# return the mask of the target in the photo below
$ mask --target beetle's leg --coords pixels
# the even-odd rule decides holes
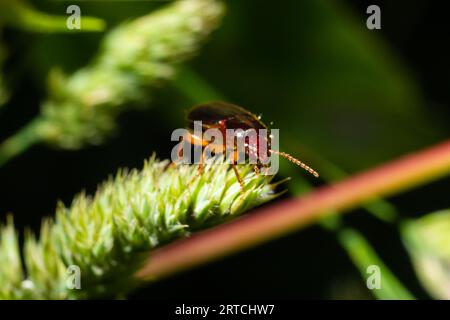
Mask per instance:
[[[258,156],[255,148],[252,148],[250,145],[246,144],[247,149],[248,147],[249,157],[249,163],[252,164],[251,159],[252,161],[252,157],[255,157],[256,161],[257,162],[253,164],[253,169],[256,175],[259,176],[260,174],[259,164],[260,166],[261,164],[257,157]]]
[[[270,166],[266,164],[263,164],[264,170],[264,175],[268,175],[269,169],[270,171]]]
[[[177,149],[176,155],[177,157],[177,161],[172,161],[168,167],[173,168],[177,167],[177,164],[182,161],[178,161],[183,158],[184,154],[184,150],[183,146],[185,142],[185,139],[189,139],[187,135],[183,135],[182,138],[182,143],[178,144]]]
[[[183,146],[184,145],[180,144],[179,143],[177,152],[178,160],[184,157],[184,151]],[[183,139],[183,144],[184,142],[184,137]]]
[[[236,163],[232,163],[231,165],[233,169],[237,179],[240,185],[241,193],[242,194],[244,194],[244,185],[241,177],[240,176],[235,164]]]
[[[172,160],[171,164],[171,167],[176,167],[180,161],[179,160],[183,158],[184,154],[184,150],[182,145],[180,145],[182,144],[178,145],[177,155],[178,157],[177,162],[173,162]]]
[[[177,168],[177,163],[173,162],[170,162],[166,167],[166,169],[170,168],[171,169]]]
[[[188,187],[192,187],[191,186],[197,178],[198,178],[203,174],[204,168],[205,152],[205,148],[202,152],[201,158],[197,168],[197,173],[191,177],[191,178],[187,184]]]
[[[205,147],[202,152],[200,162],[197,168],[198,169],[198,173],[199,175],[203,174],[204,168],[204,164],[206,156],[206,147]]]
[[[260,174],[260,170],[257,164],[256,163],[253,167],[255,173],[258,177]]]
[[[238,181],[240,185],[241,193],[242,196],[244,193],[244,184],[242,179],[236,167],[236,163],[237,157],[238,155],[236,151],[233,154],[233,158],[231,162],[231,165]]]

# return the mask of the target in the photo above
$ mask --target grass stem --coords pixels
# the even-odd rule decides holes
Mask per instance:
[[[40,136],[37,131],[37,128],[40,122],[40,118],[36,118],[27,124],[16,133],[12,136],[8,138],[0,144],[0,167],[4,165],[9,161],[15,157],[20,154],[33,145],[40,141]]]

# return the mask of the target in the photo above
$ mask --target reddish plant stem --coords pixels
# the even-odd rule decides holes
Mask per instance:
[[[450,173],[450,140],[425,150],[412,154],[359,174],[337,183],[319,188],[312,192],[301,197],[287,200],[259,209],[251,215],[244,216],[234,221],[197,234],[187,239],[182,240],[153,251],[144,266],[137,272],[136,276],[142,279],[154,279],[164,277],[180,271],[259,244],[306,226],[324,216],[327,212],[334,211],[342,212],[356,207],[376,197],[383,197],[409,189]]]

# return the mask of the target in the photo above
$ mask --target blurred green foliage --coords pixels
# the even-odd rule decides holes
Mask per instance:
[[[227,12],[222,25],[199,55],[183,69],[173,86],[159,91],[153,98],[169,106],[160,110],[148,125],[169,132],[184,125],[184,111],[193,104],[215,99],[223,99],[241,105],[257,114],[261,113],[266,123],[274,122],[272,127],[281,129],[281,148],[316,166],[319,172],[325,171],[328,180],[339,179],[352,172],[366,168],[437,141],[445,135],[446,129],[434,121],[441,115],[430,110],[411,69],[378,33],[365,29],[365,16],[349,8],[344,1],[322,0],[286,1],[279,5],[256,0],[236,1],[227,1]],[[140,113],[149,105],[149,99],[134,99],[148,93],[141,79],[119,78],[127,72],[102,73],[95,79],[90,72],[102,59],[92,60],[102,48],[99,43],[113,35],[108,33],[88,34],[30,34],[20,31],[13,31],[12,47],[27,49],[5,63],[22,64],[40,96],[41,101],[72,103],[97,84],[109,81],[119,85],[111,90],[115,95],[110,101],[114,108],[122,110],[131,102],[141,107]],[[62,147],[79,148],[87,141],[102,143],[116,125],[116,114],[105,119],[103,111],[92,124],[94,128],[83,126],[85,122],[76,120],[73,127],[65,121],[81,108],[72,108],[53,123],[60,124],[60,131],[53,131],[52,141],[59,141]],[[130,21],[166,4],[154,1],[126,2],[84,1],[80,3],[82,14],[99,17],[107,23],[109,31],[118,26],[126,26]],[[36,9],[56,15],[63,15],[68,4],[64,1],[30,1]],[[146,55],[128,55],[118,64],[136,77],[147,59]],[[290,185],[293,193],[304,192],[305,179],[296,179],[304,173],[292,169],[291,164],[281,161],[281,174],[296,177]],[[388,203],[378,201],[365,207],[389,221],[396,217],[395,208]],[[421,263],[424,251],[432,261],[443,259],[441,253],[432,256],[408,236],[406,241],[416,264]],[[72,79],[60,76],[53,78],[50,97],[45,92],[47,76],[56,68],[75,75]],[[344,246],[368,247],[368,243],[352,233],[342,241]],[[170,150],[172,143],[168,140],[158,140],[151,137],[142,137],[151,145]],[[127,34],[109,52],[125,51],[130,47],[125,43],[134,36]],[[434,287],[435,281],[421,277],[434,297],[446,296]],[[77,140],[68,140],[64,133],[79,131],[86,135]],[[39,31],[39,24],[25,23],[24,31]],[[0,73],[0,103],[7,100]],[[59,114],[58,103],[46,109],[50,115]],[[76,85],[86,74],[88,79],[86,87]],[[58,96],[55,92],[65,86],[71,89]],[[317,154],[331,162],[315,161]],[[0,45],[0,66],[5,52]],[[11,242],[11,235],[7,229],[4,238]],[[13,86],[10,91],[20,93],[20,87]],[[378,259],[373,251],[369,258]],[[63,20],[52,20],[58,25]],[[12,19],[3,17],[3,23]],[[132,65],[141,58],[139,65]]]
[[[100,144],[115,131],[118,116],[128,107],[135,106],[145,107],[150,104],[153,90],[174,77],[178,65],[195,54],[205,39],[219,24],[224,11],[224,6],[221,2],[213,0],[186,0],[172,3],[160,9],[128,22],[124,22],[107,34],[102,41],[100,51],[88,66],[80,69],[71,76],[65,76],[61,70],[54,68],[49,73],[48,98],[42,103],[41,114],[15,135],[6,140],[0,147],[0,166],[36,142],[44,141],[52,145],[68,149],[76,149],[87,145]],[[82,28],[84,28],[84,16],[81,16]]]
[[[450,210],[444,210],[426,215],[416,220],[405,222],[402,229],[402,236],[410,254],[417,274],[421,282],[433,298],[438,299],[450,299]]]
[[[219,24],[224,11],[223,3],[213,0],[196,0],[194,1],[179,1],[131,21],[122,24],[107,34],[102,41],[100,52],[90,65],[67,77],[53,69],[49,83],[49,99],[42,104],[42,125],[37,131],[46,142],[65,148],[80,148],[89,144],[99,144],[109,137],[116,127],[117,116],[129,106],[150,106],[153,91],[175,76],[177,67],[182,62],[196,54],[203,42]]]

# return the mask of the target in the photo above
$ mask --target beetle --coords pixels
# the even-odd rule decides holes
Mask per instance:
[[[207,129],[218,129],[225,137],[227,129],[240,130],[246,131],[250,129],[258,130],[263,129],[268,130],[268,127],[262,122],[260,117],[241,107],[230,103],[222,102],[211,102],[195,106],[187,113],[188,130],[183,139],[192,145],[201,146],[203,150],[202,157],[198,168],[200,173],[202,173],[206,147],[215,153],[222,153],[226,150],[227,144],[226,139],[219,143],[204,138],[203,135],[199,136],[194,134],[194,121],[201,121],[202,125],[201,129],[203,134]],[[277,154],[296,164],[316,177],[320,175],[313,169],[304,163],[287,153],[271,149],[271,141],[272,135],[267,136],[259,136],[256,144],[245,143],[245,155],[256,157],[257,162],[254,166],[255,173],[259,175],[261,167],[262,168],[267,166],[263,164],[267,158],[263,155]],[[235,144],[231,156],[231,165],[241,188],[242,193],[244,190],[244,184],[236,167],[238,156],[238,152]],[[264,145],[266,149],[262,151]],[[233,144],[235,142],[233,137]]]

